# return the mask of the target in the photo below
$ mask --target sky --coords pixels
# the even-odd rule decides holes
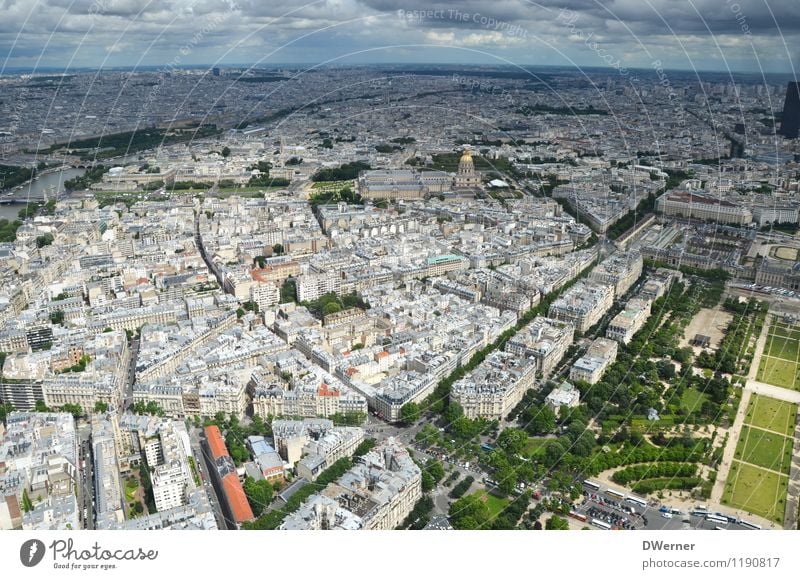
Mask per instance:
[[[756,71],[794,74],[800,67],[800,0],[475,0],[443,1],[409,0],[321,0],[305,3],[289,0],[0,0],[0,73],[12,68],[153,66],[162,67],[245,64],[269,66],[288,63],[343,65],[371,63],[432,63],[651,68],[657,63],[666,69]]]

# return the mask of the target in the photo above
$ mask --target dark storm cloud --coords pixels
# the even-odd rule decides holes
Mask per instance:
[[[728,62],[750,69],[765,65],[791,71],[790,55],[797,56],[800,33],[800,0],[316,0],[299,4],[273,0],[0,0],[0,56],[13,66],[37,60],[23,55],[50,42],[43,58],[54,65],[59,53],[62,65],[74,57],[83,65],[101,64],[110,52],[116,64],[126,64],[124,57],[135,60],[144,52],[150,65],[171,59],[176,47],[192,43],[192,62],[250,62],[255,54],[267,54],[279,48],[283,61],[308,62],[359,52],[382,60],[381,48],[396,45],[436,46],[421,58],[428,61],[448,48],[447,59],[462,49],[467,62],[469,48],[517,62],[598,65],[597,56],[576,38],[575,30],[589,34],[622,61],[631,66],[655,53],[679,67],[695,65],[724,68]],[[210,25],[200,40],[193,39],[197,30]],[[569,13],[573,27],[565,27],[563,15]]]
[[[778,28],[792,32],[800,30],[800,1],[796,0],[563,0],[540,0],[536,1],[510,0],[495,2],[462,1],[458,0],[428,2],[424,0],[362,0],[362,4],[382,12],[449,10],[470,11],[507,19],[533,23],[539,20],[550,20],[562,10],[573,10],[586,22],[590,21],[604,28],[606,21],[620,20],[639,33],[667,33],[670,26],[676,34],[699,33],[740,33],[744,21],[752,32],[775,32]]]

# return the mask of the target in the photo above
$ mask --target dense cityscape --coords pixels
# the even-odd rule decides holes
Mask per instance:
[[[25,530],[302,529],[798,529],[800,361],[800,100],[799,85],[782,76],[597,69],[429,65],[312,68],[216,67],[0,75],[0,492],[0,528]]]

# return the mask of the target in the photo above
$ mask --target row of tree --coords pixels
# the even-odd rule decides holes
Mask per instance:
[[[615,472],[612,476],[612,480],[618,484],[627,485],[632,482],[637,482],[645,479],[671,477],[687,477],[696,475],[698,468],[697,464],[689,463],[682,463],[660,462],[661,463],[644,464],[640,464],[629,466],[621,470]]]

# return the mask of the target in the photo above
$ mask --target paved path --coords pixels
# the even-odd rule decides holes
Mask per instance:
[[[768,384],[754,380],[748,379],[745,387],[748,391],[780,400],[797,404],[800,404],[800,391],[792,390],[781,387]]]
[[[745,389],[742,394],[742,398],[739,405],[733,424],[729,431],[729,437],[725,448],[720,466],[718,467],[716,480],[710,498],[711,503],[721,504],[722,499],[725,486],[734,456],[738,440],[745,418],[751,395],[751,391]]]
[[[763,352],[768,334],[768,329],[770,326],[772,319],[772,315],[767,314],[759,337],[756,342],[756,345],[750,368],[747,376],[748,380],[756,380],[759,365],[758,363]]]
[[[800,503],[800,421],[798,421],[795,428],[793,453],[790,471],[790,475],[786,503],[786,508],[784,522],[784,529],[798,529],[798,506]]]

